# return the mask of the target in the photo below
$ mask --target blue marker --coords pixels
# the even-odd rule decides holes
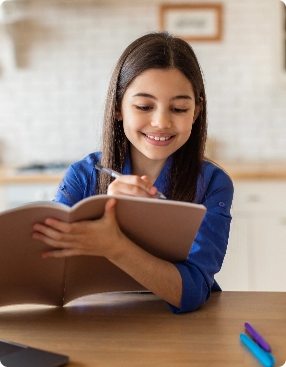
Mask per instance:
[[[246,335],[244,334],[240,334],[240,339],[243,343],[253,354],[263,365],[267,367],[271,367],[275,365],[275,360],[272,354],[265,351],[257,344],[250,338]]]

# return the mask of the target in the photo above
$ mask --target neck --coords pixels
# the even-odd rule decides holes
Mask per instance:
[[[139,155],[135,153],[135,154],[131,152],[131,156],[132,174],[140,176],[140,177],[146,175],[149,179],[152,184],[155,182],[165,164],[166,160],[152,160],[139,153]]]

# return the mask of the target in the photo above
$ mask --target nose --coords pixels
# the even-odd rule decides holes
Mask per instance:
[[[157,111],[153,116],[151,123],[151,126],[156,127],[160,129],[166,129],[171,127],[172,123],[170,114],[167,112],[161,111]]]

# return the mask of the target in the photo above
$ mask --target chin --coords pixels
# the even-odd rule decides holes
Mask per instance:
[[[167,160],[167,158],[173,153],[167,154],[146,154],[142,153],[146,156],[145,157],[151,160],[158,161]]]

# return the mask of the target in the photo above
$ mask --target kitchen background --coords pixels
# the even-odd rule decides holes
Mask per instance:
[[[159,7],[161,0],[118,0],[92,1],[85,0],[49,1],[35,0],[13,1],[2,1],[0,31],[0,135],[2,163],[16,165],[33,162],[70,161],[78,160],[90,152],[100,148],[101,125],[106,88],[113,68],[117,59],[126,46],[137,37],[149,31],[157,30],[159,25]],[[223,24],[223,39],[218,42],[196,42],[192,44],[200,62],[205,76],[209,113],[209,134],[216,147],[215,154],[217,158],[225,160],[269,160],[286,159],[286,72],[283,68],[283,18],[284,4],[278,0],[225,0],[219,2],[224,5]],[[194,1],[184,1],[190,4]]]
[[[0,0],[0,80],[0,199],[0,211],[28,202],[38,200],[52,200],[64,171],[60,165],[80,159],[92,151],[100,149],[101,128],[105,96],[110,76],[117,59],[128,44],[146,32],[158,30],[161,1],[157,0]],[[223,267],[216,278],[224,290],[243,290],[286,291],[286,245],[286,67],[286,6],[279,0],[220,0],[223,7],[223,36],[220,42],[192,42],[204,72],[208,99],[209,133],[210,140],[209,149],[211,157],[220,162],[227,170],[234,182],[235,190],[229,245]],[[26,166],[34,163],[40,167],[44,164],[58,166],[60,170],[15,171],[12,166]],[[205,4],[205,1],[184,1],[189,4]],[[171,0],[174,4],[182,2]]]

